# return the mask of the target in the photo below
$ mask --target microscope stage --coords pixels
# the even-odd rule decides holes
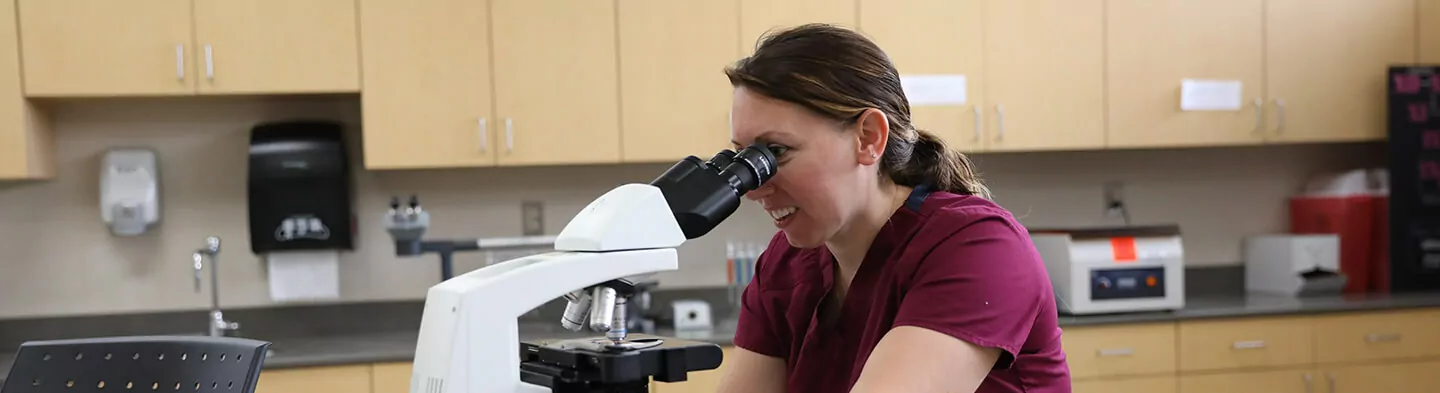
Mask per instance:
[[[524,382],[550,387],[556,392],[580,392],[603,391],[618,387],[641,388],[647,386],[651,378],[658,382],[684,382],[689,372],[717,369],[722,362],[723,350],[717,344],[638,334],[632,334],[618,346],[613,345],[604,337],[577,339],[546,339],[521,342],[521,377]]]

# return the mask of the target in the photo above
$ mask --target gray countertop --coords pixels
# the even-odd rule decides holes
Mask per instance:
[[[1088,326],[1112,324],[1173,321],[1212,318],[1225,318],[1383,310],[1425,307],[1440,307],[1440,293],[1401,295],[1338,296],[1302,298],[1257,295],[1228,297],[1193,297],[1188,299],[1185,309],[1169,312],[1150,312],[1081,316],[1061,316],[1061,326]],[[413,359],[418,332],[405,332],[276,339],[271,341],[274,354],[266,362],[265,367],[273,369],[330,365],[409,361]],[[731,345],[735,326],[733,319],[726,319],[712,331],[683,334],[667,329],[660,329],[654,334],[723,345]],[[521,324],[520,339],[571,338],[595,335],[591,332],[572,332],[562,329],[556,324]],[[4,380],[13,360],[13,354],[0,354],[0,385]]]

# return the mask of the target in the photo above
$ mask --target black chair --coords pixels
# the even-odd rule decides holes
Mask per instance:
[[[21,345],[0,393],[97,392],[206,392],[253,393],[270,343],[243,338],[196,336],[135,336],[36,341],[27,342]]]

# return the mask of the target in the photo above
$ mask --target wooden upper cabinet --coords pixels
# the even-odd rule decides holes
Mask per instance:
[[[502,165],[531,165],[620,162],[620,156],[616,16],[615,2],[604,0],[492,0],[494,84],[497,120],[490,127],[500,135],[498,162]],[[454,48],[457,43],[453,39],[444,45]]]
[[[1396,64],[1412,64],[1417,58],[1416,0],[1266,0],[1266,72],[1269,117],[1268,134],[1274,140],[1300,142],[1377,140],[1387,136],[1387,67]]]
[[[361,96],[365,168],[372,169],[470,167],[495,165],[498,150],[496,132],[498,123],[494,117],[490,68],[489,2],[473,0],[359,0],[364,92]]]
[[[1440,0],[1418,0],[1418,34],[1419,46],[1418,61],[1427,64],[1440,64]]]
[[[360,84],[356,0],[194,0],[196,49],[192,58],[200,71],[198,89],[202,93],[224,94],[231,93],[323,93],[359,91]]]
[[[1257,144],[1263,142],[1263,110],[1256,102],[1263,100],[1265,87],[1264,0],[1191,1],[1187,0],[1107,0],[1107,51],[1108,146],[1115,148],[1142,148]],[[1187,79],[1226,82],[1238,81],[1241,86],[1241,108],[1237,110],[1186,111],[1181,106],[1182,84]]]
[[[770,31],[788,28],[809,23],[831,23],[853,28],[859,23],[856,0],[740,0],[740,55],[745,56],[752,54],[761,37]]]
[[[1105,144],[1104,66],[1104,0],[987,0],[985,4],[984,60],[985,104],[991,108],[991,116],[986,123],[986,150],[1078,150],[1103,148]],[[921,46],[928,41],[917,36],[914,42]]]
[[[200,76],[193,60],[192,0],[16,0],[18,4],[20,36],[23,54],[25,88],[28,96],[126,96],[183,95],[193,93]]]
[[[917,128],[932,132],[948,142],[952,147],[968,151],[980,150],[983,140],[985,76],[982,72],[984,65],[984,14],[981,0],[860,0],[859,28],[889,56],[903,78],[937,76],[952,79],[964,77],[964,104],[950,100],[943,104],[919,104],[910,90],[906,93],[911,102],[912,124]]]
[[[671,0],[626,0],[618,3],[620,51],[621,127],[623,160],[629,162],[659,161],[672,162],[689,155],[707,159],[730,145],[729,113],[731,108],[732,90],[721,69],[739,58],[738,0],[710,0],[698,2],[679,2]]]
[[[39,179],[53,178],[56,174],[55,147],[47,115],[23,97],[20,52],[16,26],[16,6],[14,2],[0,3],[0,180]]]

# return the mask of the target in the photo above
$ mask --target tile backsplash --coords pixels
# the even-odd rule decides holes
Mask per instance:
[[[53,181],[0,183],[0,318],[203,309],[209,305],[208,286],[196,293],[188,255],[212,234],[225,240],[219,263],[222,307],[270,306],[265,260],[249,252],[245,197],[248,128],[258,122],[301,117],[338,120],[349,124],[358,166],[360,108],[355,96],[274,98],[98,99],[51,104],[60,159],[59,177]],[[1381,164],[1385,146],[1372,143],[1158,150],[984,154],[974,157],[998,200],[1031,227],[1119,224],[1102,214],[1102,185],[1120,180],[1134,224],[1180,223],[1190,267],[1238,264],[1240,239],[1247,234],[1283,231],[1287,221],[1286,198],[1311,174]],[[437,257],[398,258],[380,222],[391,196],[417,194],[435,220],[428,236],[442,238],[513,236],[521,234],[521,204],[527,201],[543,202],[546,233],[556,233],[585,203],[619,183],[651,180],[671,163],[623,165],[356,172],[358,248],[340,256],[340,302],[423,299],[425,289],[439,279]],[[106,148],[140,145],[159,151],[163,223],[142,237],[113,237],[99,220],[98,171]],[[681,247],[681,270],[660,275],[662,289],[724,286],[726,239],[763,242],[774,232],[763,212],[749,203],[711,234]],[[483,254],[457,254],[456,272],[472,271],[487,261]]]

